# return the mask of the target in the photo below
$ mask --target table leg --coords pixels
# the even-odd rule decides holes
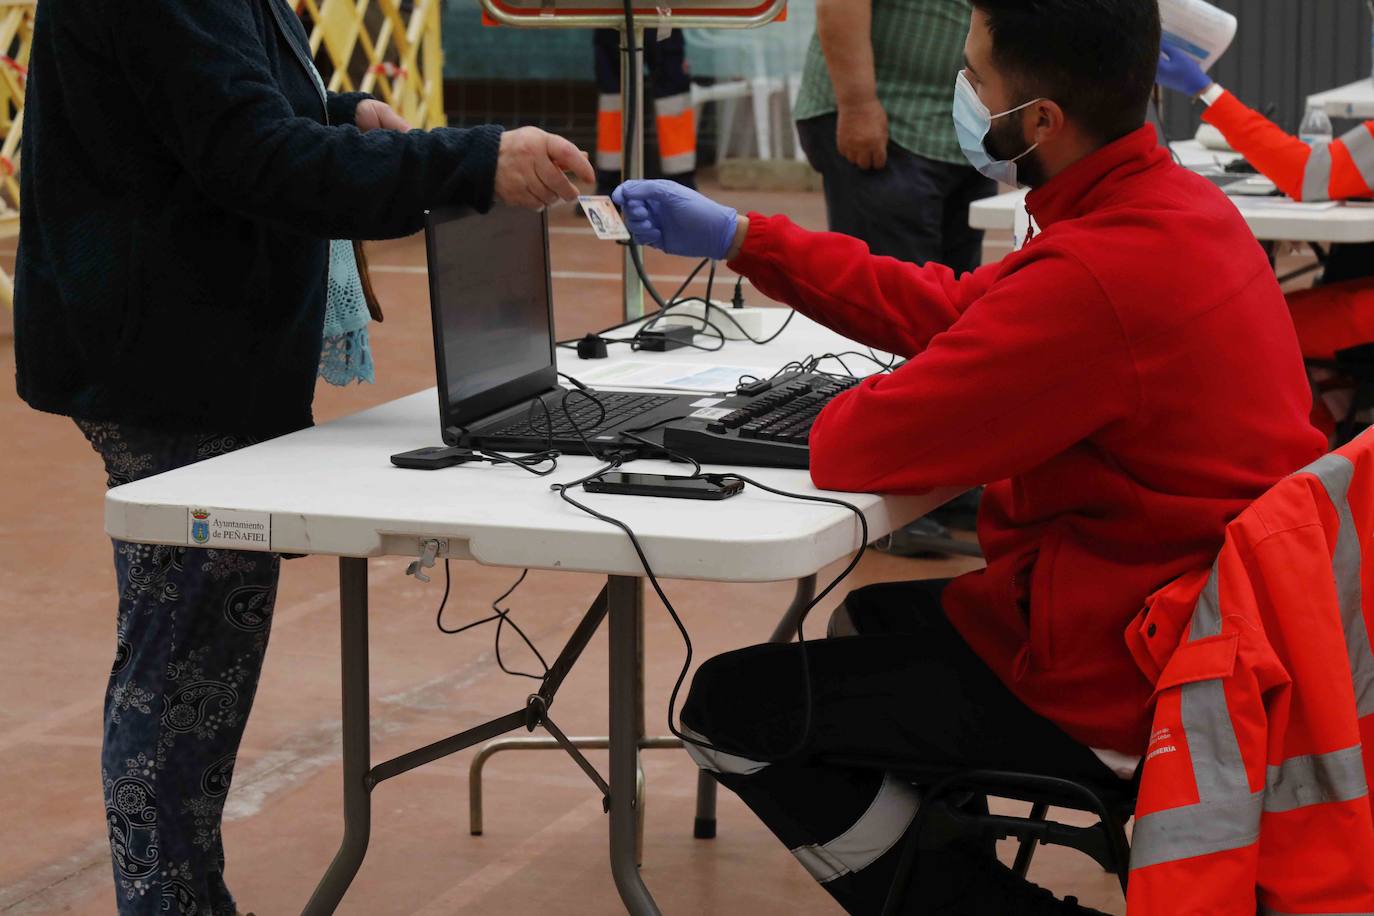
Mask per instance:
[[[368,635],[368,571],[366,558],[340,557],[343,779],[344,783],[344,835],[339,849],[303,911],[303,916],[320,916],[333,913],[363,861],[370,837],[370,733]]]
[[[638,916],[659,916],[660,911],[644,883],[636,864],[639,806],[635,804],[640,742],[643,730],[642,676],[637,663],[642,654],[642,580],[634,577],[610,576],[608,583],[609,628],[610,850],[612,872],[621,898],[629,912]]]

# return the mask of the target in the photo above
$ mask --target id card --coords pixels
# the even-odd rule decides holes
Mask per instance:
[[[610,197],[591,195],[581,195],[578,199],[589,222],[598,238],[604,240],[623,241],[631,239],[630,234]]]

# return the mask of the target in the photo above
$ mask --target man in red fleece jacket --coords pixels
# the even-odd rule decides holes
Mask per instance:
[[[1102,780],[1130,776],[1148,738],[1151,688],[1128,654],[1122,631],[1157,588],[1214,560],[1227,523],[1277,480],[1322,454],[1323,438],[1309,423],[1310,395],[1291,321],[1266,257],[1233,205],[1207,181],[1175,166],[1144,120],[1161,38],[1156,0],[975,0],[954,112],[966,154],[988,174],[1033,188],[1026,203],[1042,233],[1004,261],[964,274],[872,256],[857,239],[801,230],[783,217],[741,216],[702,197],[653,182],[627,184],[616,192],[636,239],[679,255],[723,257],[760,290],[856,340],[909,358],[901,368],[866,380],[828,405],[811,432],[812,477],[819,486],[843,490],[916,492],[939,486],[988,484],[978,528],[988,567],[948,583],[892,583],[852,592],[832,622],[832,634],[858,634],[808,646],[809,676],[795,646],[756,646],[707,660],[696,677],[681,717],[709,746],[688,749],[756,811],[818,880],[851,912],[878,911],[919,796],[901,779],[821,763],[820,754],[882,754]],[[1084,913],[1075,901],[1058,901],[1000,868],[987,847],[921,851],[911,913]]]

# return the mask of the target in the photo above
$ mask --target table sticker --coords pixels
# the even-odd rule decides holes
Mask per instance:
[[[188,510],[188,540],[193,546],[223,548],[250,551],[271,551],[271,513],[193,507]]]

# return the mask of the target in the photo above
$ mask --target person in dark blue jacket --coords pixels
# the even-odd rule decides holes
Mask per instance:
[[[286,0],[66,0],[38,5],[25,112],[21,180],[22,207],[14,311],[17,391],[32,407],[73,417],[104,461],[111,486],[157,473],[308,426],[322,339],[328,240],[398,237],[420,229],[425,209],[457,203],[485,210],[497,202],[536,208],[577,195],[566,172],[593,183],[590,161],[568,141],[532,128],[411,131],[393,110],[366,95],[328,93],[313,69],[306,32]],[[274,554],[114,543],[119,593],[116,655],[106,700],[102,771],[119,913],[233,916],[236,905],[224,882],[221,813],[265,651],[280,561]]]

